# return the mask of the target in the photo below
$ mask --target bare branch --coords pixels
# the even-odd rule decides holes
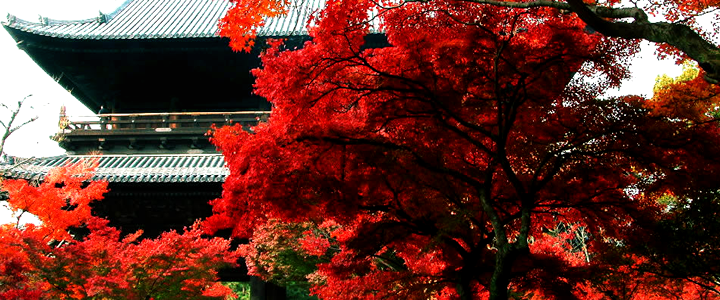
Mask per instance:
[[[31,94],[24,97],[23,99],[18,101],[17,107],[13,108],[8,107],[5,103],[0,104],[0,105],[11,111],[10,112],[10,118],[5,122],[0,121],[0,123],[3,127],[4,131],[0,137],[0,156],[4,154],[4,146],[7,140],[14,132],[28,124],[34,122],[39,118],[37,116],[29,119],[18,125],[14,126],[14,122],[16,122],[19,115],[23,108],[23,106],[28,98],[32,96]]]
[[[21,124],[14,127],[9,130],[11,135],[13,133],[15,132],[15,131],[30,123],[31,123],[37,120],[39,117],[36,116],[32,118],[28,120],[27,120]]]

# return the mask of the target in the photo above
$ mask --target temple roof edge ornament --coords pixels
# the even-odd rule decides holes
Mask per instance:
[[[108,19],[108,16],[103,13],[101,12],[103,11],[99,11],[99,14],[97,18],[96,19],[98,23],[102,24],[107,23]]]
[[[9,13],[8,13],[6,17],[6,21],[5,23],[10,25],[14,24],[16,20],[16,16]]]

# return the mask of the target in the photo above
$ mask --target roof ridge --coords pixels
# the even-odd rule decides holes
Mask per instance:
[[[99,17],[89,18],[85,19],[71,20],[65,20],[51,19],[47,17],[43,17],[42,15],[38,15],[39,21],[31,21],[23,19],[9,13],[8,13],[6,17],[6,21],[1,22],[5,25],[21,24],[28,25],[40,25],[44,26],[53,25],[60,25],[81,24],[97,22]]]
[[[108,22],[135,0],[125,0],[121,5],[116,8],[110,13],[104,13],[99,9],[99,15],[95,17],[82,19],[65,20],[63,19],[55,19],[38,15],[39,20],[36,22],[20,18],[10,13],[7,14],[6,21],[1,22],[6,25],[11,25],[17,23],[29,25],[40,25],[44,26],[61,25],[68,25],[92,23],[95,22],[100,23],[104,23]]]
[[[136,0],[127,0],[112,12],[107,14],[106,13],[107,19],[107,21],[111,20],[113,18],[129,5],[132,2]]]

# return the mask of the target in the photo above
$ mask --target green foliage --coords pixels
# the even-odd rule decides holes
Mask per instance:
[[[318,264],[328,262],[330,255],[329,243],[326,232],[322,229],[309,222],[299,223],[292,223],[273,222],[258,228],[256,233],[249,245],[243,247],[244,255],[251,274],[282,286],[288,287],[288,290],[298,295],[307,295],[309,287],[306,276],[316,271]],[[300,300],[305,298],[298,296]]]
[[[669,194],[665,194],[665,195],[660,196],[656,201],[660,204],[670,208],[675,207],[678,201],[677,197],[673,195]]]
[[[223,282],[223,286],[224,285],[231,289],[236,296],[235,300],[250,300],[250,295],[251,291],[250,284],[249,282]]]
[[[670,217],[660,222],[657,237],[660,242],[651,245],[648,249],[653,259],[664,262],[664,268],[674,274],[688,275],[711,279],[717,278],[720,273],[720,236],[720,194],[716,192],[699,192],[691,199],[675,199],[675,207],[672,211]]]
[[[318,298],[314,296],[309,295],[309,285],[304,282],[290,282],[286,285],[287,291],[287,300],[317,300]]]
[[[308,285],[306,284],[295,282],[288,282],[286,286],[287,292],[287,300],[317,300],[318,298],[314,296],[309,295]],[[236,300],[250,300],[251,291],[251,287],[249,282],[224,282],[223,284],[232,290],[237,296]]]
[[[700,70],[696,63],[691,61],[687,61],[682,64],[683,70],[682,74],[674,78],[669,76],[665,74],[657,76],[655,82],[653,90],[656,94],[659,90],[668,88],[675,84],[689,81],[696,78],[700,74]]]

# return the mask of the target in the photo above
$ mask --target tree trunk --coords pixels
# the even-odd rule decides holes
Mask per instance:
[[[513,259],[511,256],[510,250],[511,244],[506,244],[501,247],[499,247],[496,256],[496,262],[495,269],[492,275],[489,288],[490,296],[490,300],[508,300],[508,287],[510,279],[509,268]]]
[[[460,277],[460,281],[458,285],[458,293],[461,300],[472,300],[473,296],[473,292],[471,283],[472,281],[472,276],[473,270],[467,265],[461,270]]]
[[[283,287],[281,287],[272,283],[262,281],[260,278],[252,276],[250,281],[251,289],[250,300],[287,300],[286,289]]]

